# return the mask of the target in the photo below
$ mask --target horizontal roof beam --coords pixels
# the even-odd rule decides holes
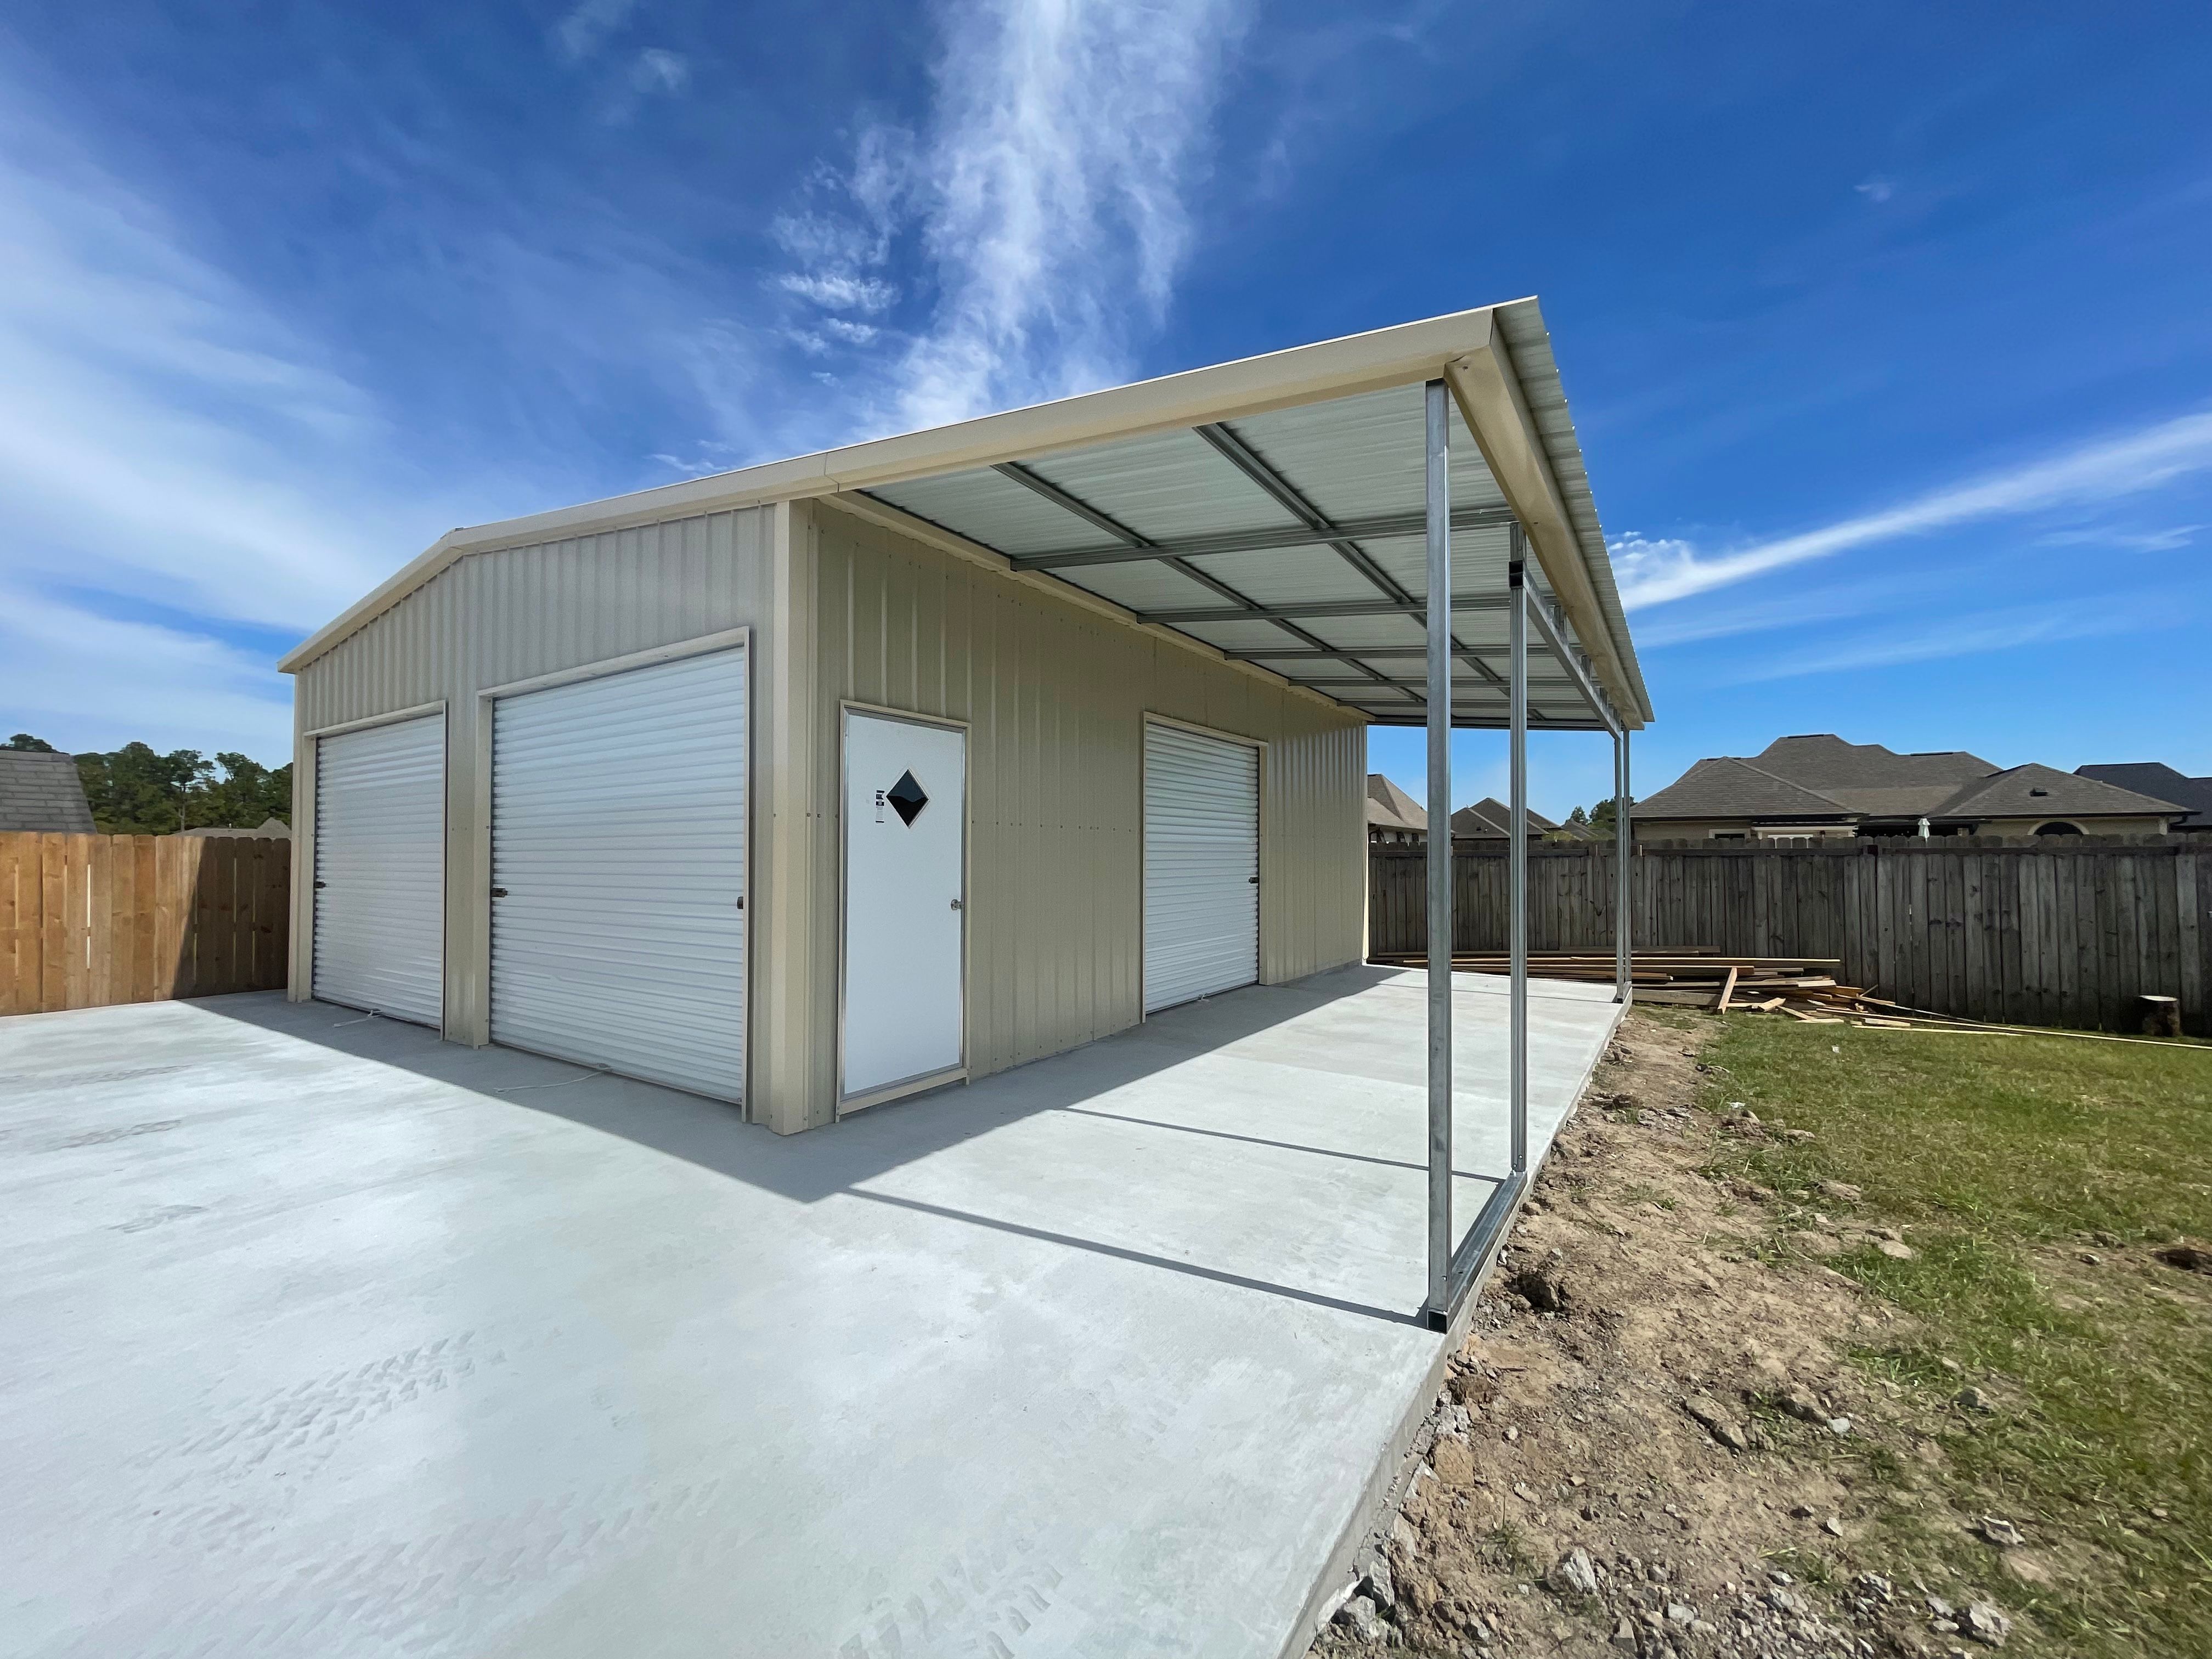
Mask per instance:
[[[1554,615],[1553,605],[1531,588],[1521,588],[1527,597],[1527,612],[1550,650],[1553,660],[1565,672],[1583,701],[1600,714],[1608,730],[1618,732],[1619,722],[1608,700],[1587,673],[1577,651],[1565,641],[1564,618]]]
[[[1609,733],[1613,728],[1597,719],[1566,720],[1540,717],[1532,711],[1527,722],[1529,731],[1563,731]],[[1370,716],[1370,725],[1419,729],[1425,720],[1401,711],[1380,711],[1347,702],[1343,705]],[[1455,729],[1510,730],[1510,718],[1504,714],[1468,718],[1455,709],[1451,723]]]
[[[1299,525],[1228,532],[1154,543],[1145,547],[1127,544],[1027,555],[1007,555],[1013,567],[1021,569],[1052,569],[1145,560],[1176,559],[1297,547],[1332,546],[1339,540],[1417,538],[1425,534],[1425,520],[1420,513],[1338,522],[1327,530]],[[1474,529],[1510,525],[1513,520],[1510,509],[1501,506],[1462,508],[1453,513],[1454,529]]]
[[[1418,692],[1425,688],[1419,683],[1394,680],[1381,683],[1363,678],[1328,677],[1296,677],[1293,683],[1316,690],[1363,687],[1376,690],[1383,683],[1403,690]],[[1506,694],[1485,684],[1455,682],[1454,689],[1455,702],[1462,698],[1502,699]],[[1571,682],[1533,678],[1528,682],[1532,690],[1540,688],[1548,692],[1573,690]]]
[[[1255,617],[1301,620],[1388,616],[1404,616],[1425,622],[1428,606],[1419,600],[1401,601],[1378,599],[1337,601],[1317,601],[1262,606],[1256,611],[1218,607],[1185,608],[1139,611],[1142,620],[1170,626],[1250,619]],[[1504,611],[1510,604],[1507,593],[1455,596],[1449,608],[1455,612]],[[1503,650],[1503,644],[1491,648]]]
[[[1279,659],[1330,659],[1349,655],[1374,659],[1425,659],[1426,651],[1423,646],[1334,647],[1321,650],[1291,647],[1261,647],[1224,649],[1224,655],[1231,659],[1250,660]],[[1455,657],[1471,657],[1478,652],[1504,653],[1508,647],[1502,645],[1477,647],[1458,646],[1454,652]],[[1549,660],[1547,654],[1538,660]]]

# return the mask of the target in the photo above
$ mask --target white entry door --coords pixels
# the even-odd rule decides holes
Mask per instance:
[[[503,697],[494,705],[490,1034],[494,1041],[732,1102],[743,1098],[746,959],[746,653],[741,646]]]
[[[1144,1006],[1146,1013],[1257,981],[1259,968],[1259,754],[1254,746],[1148,720],[1145,736]]]
[[[316,754],[312,995],[321,1000],[436,1027],[442,1027],[444,758],[443,716],[434,714],[319,738]]]
[[[840,1100],[863,1103],[902,1085],[947,1079],[964,1064],[964,888],[966,733],[957,728],[848,709],[844,720],[844,884]]]

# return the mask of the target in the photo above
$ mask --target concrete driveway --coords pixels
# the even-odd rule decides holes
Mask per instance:
[[[14,1655],[917,1656],[1275,1655],[1299,1648],[1323,1583],[1362,1529],[1380,1467],[1420,1415],[1443,1353],[1414,1317],[1422,1295],[1423,1001],[1419,975],[1360,967],[1196,1004],[1074,1053],[781,1140],[711,1102],[270,994],[22,1017],[0,1023],[0,1313],[7,1336],[0,1407],[0,1530],[10,1542],[2,1648]],[[1545,1139],[1600,1054],[1616,1015],[1607,988],[1540,984],[1531,1000],[1534,1133]],[[1458,995],[1463,1168],[1503,1169],[1504,981],[1467,980]],[[1472,1173],[1460,1182],[1468,1221],[1490,1184]]]

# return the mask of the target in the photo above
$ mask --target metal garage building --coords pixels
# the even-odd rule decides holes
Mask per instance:
[[[1527,725],[1626,733],[1650,714],[1540,311],[1526,300],[451,534],[283,659],[297,679],[295,1000],[317,997],[728,1099],[778,1131],[1072,1048],[1194,997],[1304,975],[1360,957],[1365,896],[1364,727],[1372,723],[1508,726],[1519,690]],[[1452,607],[1426,626],[1430,572],[1448,569]]]

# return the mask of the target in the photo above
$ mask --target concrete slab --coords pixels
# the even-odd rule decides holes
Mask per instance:
[[[1196,1004],[1078,1052],[781,1140],[711,1102],[270,994],[18,1018],[0,1024],[0,1317],[9,1338],[0,1416],[0,1526],[12,1556],[0,1647],[16,1655],[1019,1656],[1282,1653],[1441,1360],[1439,1339],[1422,1328],[1423,988],[1419,975],[1360,967]],[[1504,982],[1468,978],[1456,991],[1463,1224],[1503,1167]],[[1543,984],[1532,995],[1534,1136],[1544,1142],[1601,1053],[1616,1016],[1606,988]]]

